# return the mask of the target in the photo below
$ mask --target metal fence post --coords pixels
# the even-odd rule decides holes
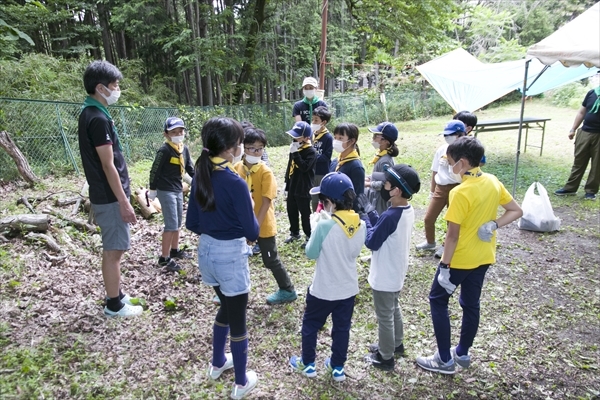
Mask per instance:
[[[67,139],[63,128],[60,114],[59,105],[55,104],[58,125],[59,131],[65,147],[65,150],[68,160],[70,160],[74,168],[79,176],[80,173],[71,148]]]

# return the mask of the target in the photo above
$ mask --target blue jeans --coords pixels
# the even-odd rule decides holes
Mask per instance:
[[[302,333],[302,359],[305,364],[314,362],[316,357],[316,348],[318,331],[323,327],[327,318],[331,313],[333,326],[332,330],[331,363],[333,367],[343,366],[347,358],[347,353],[349,341],[349,334],[354,306],[355,296],[346,299],[333,301],[322,300],[310,294],[308,289],[306,300],[306,306],[303,318]]]
[[[226,296],[231,297],[250,292],[250,278],[249,273],[248,258],[252,253],[251,247],[247,245],[245,238],[241,238],[229,240],[222,240],[216,239],[206,234],[202,234],[199,239],[198,252],[198,262],[203,282],[208,285],[213,286],[220,286],[220,291]]]
[[[480,298],[485,275],[490,265],[488,264],[476,268],[467,270],[450,268],[450,282],[460,287],[460,292],[459,303],[463,311],[460,339],[460,345],[465,350],[471,347],[478,329],[480,317]],[[451,349],[451,332],[450,321],[448,313],[448,303],[451,296],[438,282],[439,266],[433,281],[429,296],[431,315],[439,352]]]

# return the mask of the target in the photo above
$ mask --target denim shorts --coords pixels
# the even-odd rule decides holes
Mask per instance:
[[[157,197],[160,202],[164,221],[164,232],[171,232],[178,231],[182,225],[183,203],[183,192],[177,192],[157,190]]]
[[[218,240],[206,234],[201,234],[198,247],[198,260],[200,272],[204,283],[211,286],[220,286],[220,290],[226,296],[231,297],[250,292],[250,280],[248,258],[252,253],[252,248],[247,245],[245,238],[234,239],[230,240]]]
[[[91,204],[91,205],[97,225],[101,228],[103,251],[111,251],[115,250],[124,251],[130,249],[130,232],[129,223],[124,222],[121,216],[118,202],[104,204]]]

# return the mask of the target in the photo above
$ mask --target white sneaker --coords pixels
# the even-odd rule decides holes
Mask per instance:
[[[129,317],[141,315],[143,312],[143,308],[140,306],[133,306],[125,303],[122,309],[116,312],[112,311],[105,306],[104,311],[105,316],[110,317]]]
[[[207,371],[207,375],[210,379],[215,380],[219,378],[224,371],[233,368],[234,364],[233,363],[233,358],[231,353],[226,353],[225,355],[226,359],[225,364],[221,367],[220,368],[213,366],[215,365],[210,364]]]
[[[251,392],[256,386],[258,382],[257,374],[253,371],[250,370],[246,372],[247,381],[246,385],[242,386],[234,383],[231,394],[231,399],[241,399]]]
[[[444,246],[440,246],[437,250],[434,255],[435,258],[440,258],[441,260],[444,250]]]
[[[422,251],[432,251],[436,249],[436,243],[429,243],[426,241],[416,246],[416,249]]]
[[[131,301],[132,298],[127,294],[124,294],[124,296],[121,300],[123,303],[131,306],[135,306],[134,305]]]

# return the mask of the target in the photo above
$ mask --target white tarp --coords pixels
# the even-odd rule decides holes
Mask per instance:
[[[455,111],[475,111],[514,90],[522,89],[526,59],[499,63],[486,64],[481,62],[462,48],[458,48],[435,59],[417,67],[418,70]],[[597,71],[583,66],[576,68],[567,68],[556,62],[543,73],[540,77],[527,91],[527,95],[535,95],[570,82],[594,75]],[[530,63],[527,80],[531,82],[538,76],[545,66],[534,58]]]
[[[594,66],[600,68],[600,1],[579,16],[562,27],[557,31],[528,49],[527,54],[527,58],[536,58],[544,64],[551,65],[558,62],[567,67],[578,66],[582,64],[588,67]]]

